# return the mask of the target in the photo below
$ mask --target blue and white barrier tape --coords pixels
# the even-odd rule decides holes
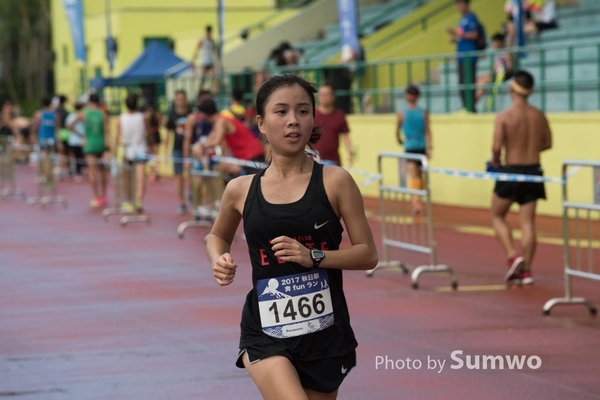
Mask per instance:
[[[562,184],[580,170],[580,167],[575,167],[571,169],[565,178],[547,177],[531,175],[515,174],[496,172],[486,172],[474,171],[456,170],[444,168],[432,167],[427,167],[422,169],[430,173],[453,176],[470,179],[501,181],[514,182],[532,182],[557,183]],[[368,177],[361,183],[368,185],[374,182],[381,180],[381,175],[376,173],[350,168],[345,168],[349,173],[357,175],[362,175]]]
[[[430,173],[459,177],[471,179],[489,180],[511,182],[531,182],[554,183],[565,184],[565,178],[548,177],[532,175],[516,174],[497,172],[487,172],[471,171],[457,170],[434,167],[422,168]],[[576,167],[566,178],[566,180],[579,170]]]
[[[374,173],[367,171],[344,167],[344,169],[351,173],[349,174],[366,176],[366,179],[362,181],[363,185],[367,186],[375,182],[377,182],[381,180],[381,175],[376,173]]]

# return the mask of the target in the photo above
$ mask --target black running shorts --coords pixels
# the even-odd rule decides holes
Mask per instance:
[[[426,149],[407,149],[406,148],[405,153],[411,154],[422,155],[426,155]],[[423,166],[422,165],[421,161],[407,160],[407,162],[411,162],[416,164],[419,167]]]
[[[355,350],[348,354],[341,356],[325,358],[307,361],[301,361],[296,359],[285,347],[275,344],[264,347],[255,346],[246,348],[240,350],[236,365],[240,368],[244,368],[242,358],[246,352],[251,363],[257,362],[268,357],[276,355],[283,356],[288,358],[298,373],[302,387],[308,389],[324,393],[331,393],[337,390],[348,373],[356,364],[356,354]]]
[[[505,199],[509,199],[521,205],[540,199],[546,199],[545,187],[543,182],[521,182],[497,181],[495,185],[494,192],[498,196]],[[498,172],[503,173],[528,175],[543,176],[543,171],[540,165],[534,165],[514,166],[506,165],[501,167]]]

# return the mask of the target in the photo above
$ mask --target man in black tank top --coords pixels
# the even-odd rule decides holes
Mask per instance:
[[[343,289],[342,269],[361,270],[374,268],[377,262],[377,250],[365,215],[361,194],[352,177],[340,167],[325,167],[312,161],[304,152],[305,146],[318,140],[320,135],[314,125],[314,88],[300,77],[287,74],[270,78],[261,87],[256,98],[258,126],[271,147],[271,163],[268,168],[256,174],[236,178],[226,186],[219,215],[208,238],[207,249],[216,282],[223,287],[232,283],[237,267],[229,252],[237,228],[242,218],[252,269],[252,290],[248,293],[242,314],[240,348],[237,366],[246,368],[264,398],[309,398],[318,394],[324,399],[336,399],[339,386],[356,361],[355,349],[357,344],[350,322],[348,309]],[[340,250],[343,229],[341,219],[347,228],[351,246]]]

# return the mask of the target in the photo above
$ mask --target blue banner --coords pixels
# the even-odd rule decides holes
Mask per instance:
[[[82,0],[63,0],[63,3],[69,24],[74,46],[75,58],[83,63],[87,63],[87,58],[85,40],[85,34],[83,18],[83,11]]]
[[[222,47],[224,40],[224,0],[218,0],[217,8],[218,16],[218,56],[220,60],[222,56]]]
[[[515,46],[522,47],[526,45],[526,37],[524,27],[526,22],[525,17],[525,11],[523,5],[523,0],[512,0],[512,13],[515,31]],[[525,56],[525,52],[520,52],[521,57]]]
[[[339,17],[340,31],[340,40],[342,48],[342,61],[358,60],[360,51],[358,32],[358,17],[357,0],[337,0],[337,4]]]

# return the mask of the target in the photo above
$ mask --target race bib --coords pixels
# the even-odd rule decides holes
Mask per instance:
[[[308,271],[303,273],[281,277],[259,280],[257,284],[258,302],[262,329],[265,334],[277,338],[289,338],[304,335],[322,330],[333,325],[334,321],[334,316],[327,271],[323,269],[316,271]]]

